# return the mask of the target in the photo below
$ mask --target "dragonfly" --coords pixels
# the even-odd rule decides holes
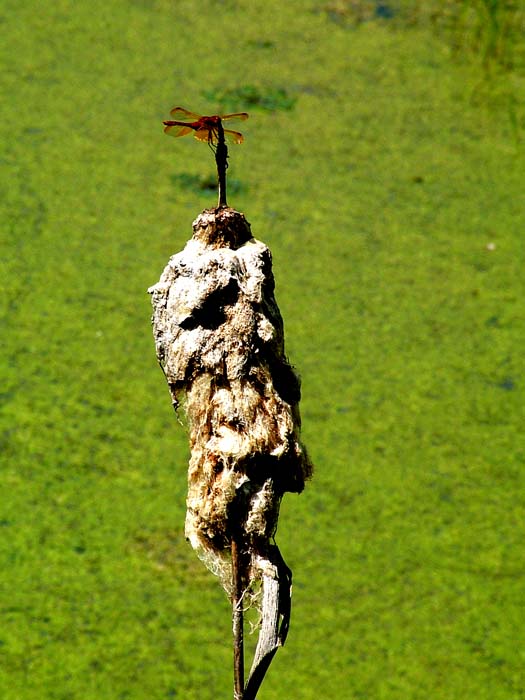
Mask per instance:
[[[194,133],[195,138],[212,146],[216,146],[219,142],[220,127],[223,121],[234,120],[246,120],[249,115],[245,112],[223,115],[203,116],[189,111],[181,107],[174,107],[169,114],[177,119],[164,121],[164,133],[168,134],[175,137],[179,137]],[[222,129],[226,141],[235,144],[240,144],[244,142],[244,137],[240,132],[227,129]]]

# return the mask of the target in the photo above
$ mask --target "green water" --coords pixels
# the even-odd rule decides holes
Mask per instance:
[[[3,48],[1,255],[2,316],[0,560],[0,697],[6,700],[213,700],[232,697],[230,612],[226,596],[183,539],[188,448],[185,430],[176,421],[152,344],[148,288],[191,234],[191,222],[203,208],[215,205],[212,155],[204,144],[164,137],[161,124],[175,104],[200,112],[247,110],[244,145],[230,148],[230,204],[246,214],[255,235],[273,249],[277,298],[285,320],[288,355],[303,377],[303,434],[317,470],[303,495],[285,497],[277,540],[294,574],[294,605],[288,645],[279,651],[259,694],[261,700],[520,700],[525,698],[525,518],[524,201],[525,78],[522,68],[486,65],[473,40],[458,54],[458,35],[395,2],[392,18],[368,2],[359,21],[348,11],[352,3],[258,0],[5,2],[1,9]]]

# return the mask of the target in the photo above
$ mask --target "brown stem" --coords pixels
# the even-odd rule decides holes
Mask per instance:
[[[239,544],[234,537],[231,544],[232,568],[232,581],[233,587],[232,604],[234,659],[234,700],[242,700],[244,689],[244,650],[243,627],[243,605],[242,596],[243,592],[242,559]]]
[[[221,123],[219,120],[218,129],[218,142],[215,153],[218,176],[219,195],[218,196],[218,207],[227,207],[226,188],[226,175],[228,152],[224,137],[224,131]]]

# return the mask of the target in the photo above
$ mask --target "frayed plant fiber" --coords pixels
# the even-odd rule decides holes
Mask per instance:
[[[188,472],[187,513],[185,527],[186,537],[210,570],[218,576],[227,592],[231,595],[231,544],[233,536],[241,538],[248,560],[248,584],[262,578],[265,561],[272,561],[280,502],[284,492],[301,492],[312,469],[307,453],[300,439],[300,381],[285,356],[282,318],[275,300],[271,253],[267,246],[252,237],[249,224],[241,213],[227,208],[204,211],[193,224],[193,236],[182,251],[171,258],[158,283],[149,289],[153,305],[153,327],[157,356],[166,377],[174,406],[183,403],[188,420],[191,455]]]

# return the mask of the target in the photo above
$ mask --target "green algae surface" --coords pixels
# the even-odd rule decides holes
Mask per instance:
[[[147,287],[156,282],[170,255],[183,248],[198,212],[215,204],[213,154],[191,137],[177,140],[164,136],[161,123],[176,104],[201,113],[247,110],[244,145],[230,148],[229,203],[247,216],[255,236],[270,245],[290,360],[303,375],[303,431],[317,471],[303,495],[285,497],[277,540],[294,574],[294,602],[289,639],[277,655],[259,694],[260,700],[523,700],[525,696],[525,521],[524,200],[525,78],[521,64],[488,64],[472,41],[462,55],[444,30],[397,3],[363,3],[362,14],[352,16],[353,3],[258,0],[118,0],[40,3],[5,1],[0,12],[3,40],[1,259],[2,338],[0,444],[0,696],[5,700],[205,700],[232,697],[230,606],[218,583],[199,562],[183,538],[188,449],[185,428],[176,420],[154,352]]]

